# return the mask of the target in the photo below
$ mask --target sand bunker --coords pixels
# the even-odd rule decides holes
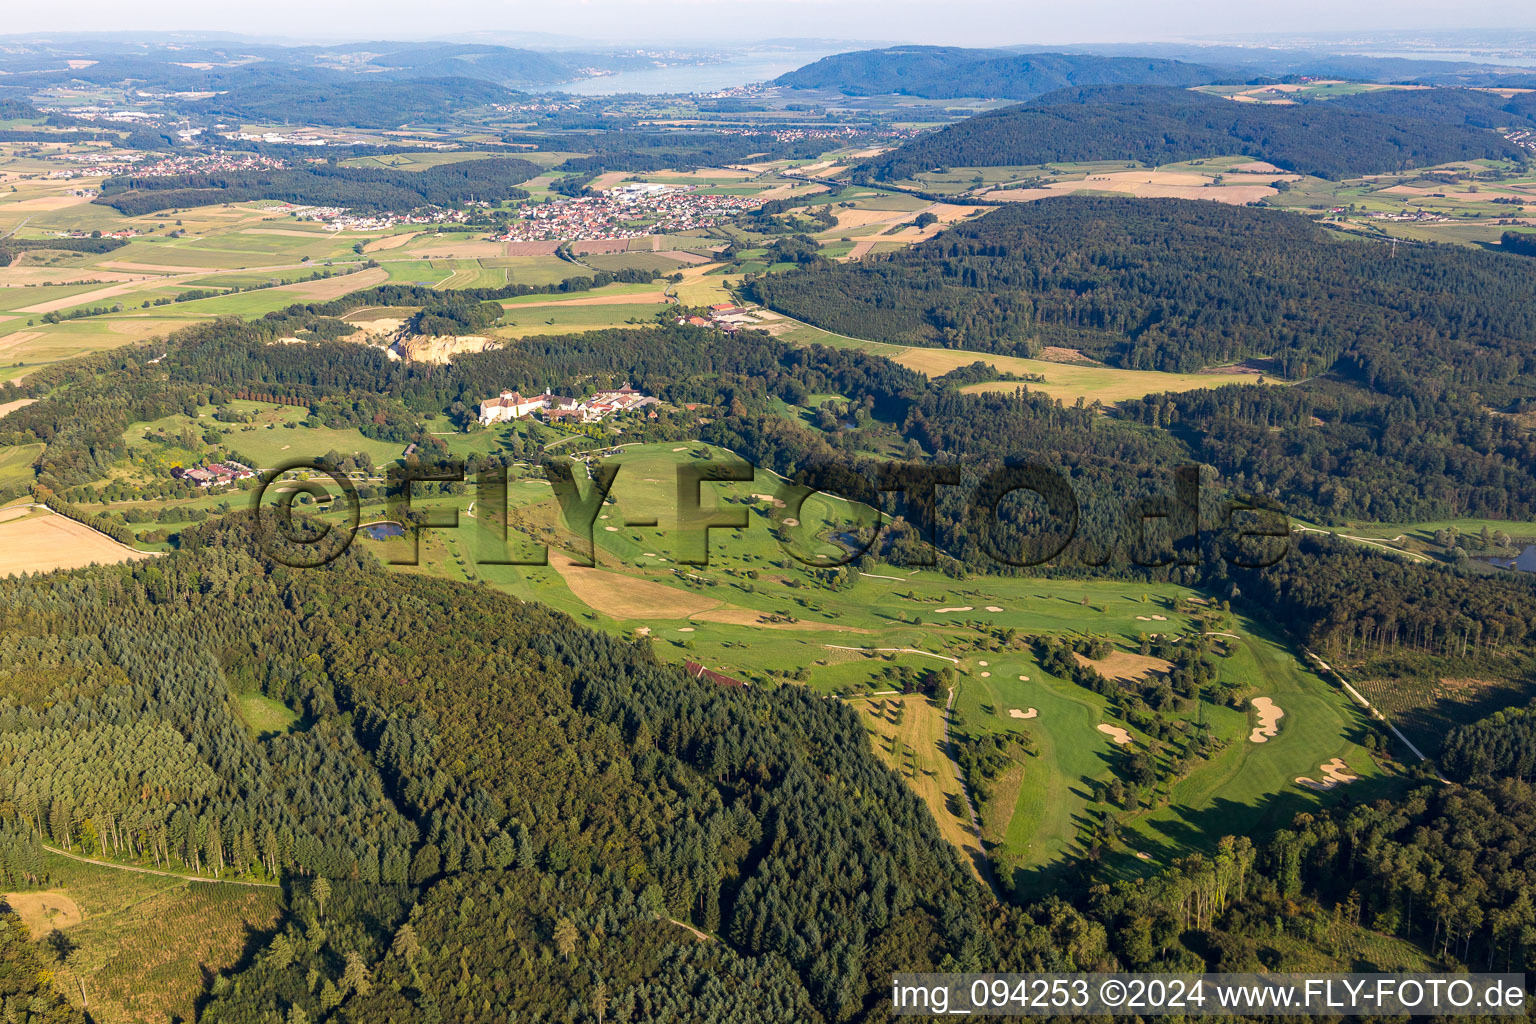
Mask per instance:
[[[604,529],[607,532],[618,532],[618,528],[613,526],[605,526]]]
[[[685,445],[684,447],[677,447],[670,450],[674,453],[681,452],[687,450]]]
[[[1150,618],[1155,621],[1168,621],[1166,616],[1160,615],[1154,615]]]
[[[1139,621],[1150,621],[1148,616],[1137,615],[1136,618]]]
[[[1284,712],[1268,697],[1255,697],[1250,702],[1260,724],[1251,730],[1249,740],[1254,743],[1263,743],[1278,734],[1278,721],[1284,716]]]
[[[1026,710],[1022,710],[1015,708],[1008,709],[1010,717],[1017,719],[1032,719],[1038,716],[1037,708],[1031,707]]]
[[[936,609],[936,613],[968,612],[974,610],[972,606],[957,606],[955,607],[944,607]]]
[[[1339,785],[1357,781],[1359,777],[1349,772],[1347,764],[1340,758],[1335,758],[1319,766],[1324,778],[1322,782],[1306,777],[1297,777],[1294,782],[1308,788],[1320,791],[1330,790]]]
[[[987,667],[989,664],[989,662],[985,660],[982,660],[977,663],[982,667]]]
[[[989,612],[1001,612],[1005,610],[1002,607],[993,605],[985,606],[985,610]]]
[[[681,627],[677,630],[680,632],[691,632],[695,631],[694,627]]]
[[[981,672],[980,675],[981,678],[990,678],[991,674],[990,672]]]
[[[1028,682],[1030,677],[1026,675],[1021,675],[1018,677],[1019,681]]]
[[[1128,731],[1122,728],[1110,725],[1106,723],[1102,723],[1097,726],[1097,730],[1111,737],[1114,743],[1118,745],[1128,745],[1132,743],[1132,738]]]
[[[750,496],[755,500],[771,502],[776,508],[785,508],[785,502],[772,495],[755,493]]]

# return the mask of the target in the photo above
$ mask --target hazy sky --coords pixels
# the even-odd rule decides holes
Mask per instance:
[[[452,4],[435,0],[223,0],[211,3],[206,0],[75,0],[63,5],[0,0],[0,32],[218,30],[270,36],[348,39],[437,38],[476,30],[544,32],[612,41],[685,46],[706,41],[748,43],[755,37],[809,36],[979,45],[1156,40],[1235,33],[1479,27],[1536,28],[1536,6],[1529,0],[1482,0],[1466,7],[1435,0],[1292,0],[1263,4],[1248,0],[908,0],[460,0]]]

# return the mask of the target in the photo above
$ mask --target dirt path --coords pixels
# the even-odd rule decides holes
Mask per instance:
[[[958,658],[940,655],[912,648],[875,648],[849,647],[829,644],[823,646],[829,649],[834,649],[863,652],[888,653],[908,653],[922,655],[948,661],[956,665],[960,663]]]
[[[119,864],[78,855],[47,844],[40,844],[44,850],[76,861],[101,867],[130,872],[171,878],[190,883],[220,884],[264,888],[281,888],[280,884],[240,880],[201,878],[169,871]]]
[[[699,940],[707,942],[714,941],[713,937],[693,926],[683,921],[668,918],[669,922],[689,932]]]
[[[1395,547],[1382,540],[1355,536],[1324,529],[1296,525],[1292,528],[1298,532],[1319,533],[1353,541],[1360,544],[1406,557],[1419,562],[1433,562],[1434,559],[1419,553]],[[1396,539],[1403,539],[1401,535]]]

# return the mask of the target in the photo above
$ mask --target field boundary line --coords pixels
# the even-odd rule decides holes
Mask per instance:
[[[176,879],[188,883],[220,884],[264,888],[281,888],[281,884],[245,880],[205,878],[173,872],[130,865],[125,865],[83,856],[46,844],[39,844],[44,850],[76,861],[102,867],[142,874],[146,874]]]

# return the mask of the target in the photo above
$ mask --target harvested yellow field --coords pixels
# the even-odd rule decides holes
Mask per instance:
[[[284,286],[273,291],[291,295],[298,299],[313,301],[327,301],[388,281],[389,272],[381,267],[376,267],[327,279]]]
[[[1054,182],[1044,187],[995,190],[987,193],[987,199],[1002,201],[1032,201],[1058,195],[1066,195],[1082,192],[1109,192],[1145,198],[1171,198],[1200,199],[1243,205],[1278,193],[1268,182],[1274,179],[1252,180],[1240,175],[1237,183],[1216,184],[1213,178],[1192,172],[1135,170],[1091,175],[1083,179]]]
[[[733,178],[745,179],[753,176],[751,172],[737,168],[703,168],[686,172],[671,170],[663,172],[661,176],[671,179],[707,180]]]
[[[78,568],[94,564],[111,564],[152,557],[151,553],[137,551],[64,516],[48,513],[43,515],[0,523],[0,576]]]
[[[1164,674],[1171,670],[1173,664],[1167,660],[1147,655],[1141,655],[1117,650],[1113,651],[1104,658],[1096,661],[1074,652],[1074,657],[1081,666],[1093,668],[1108,679],[1130,682],[1138,682],[1155,673]]]
[[[914,212],[867,209],[856,208],[836,211],[837,229],[845,229],[882,224],[892,224],[905,220],[910,220],[917,216]]]
[[[126,282],[105,287],[92,291],[34,304],[21,308],[17,312],[44,314],[82,305],[98,304],[104,301],[136,290],[139,286],[138,282]]]
[[[903,778],[929,809],[945,839],[960,850],[979,879],[984,879],[985,855],[969,818],[965,796],[948,754],[945,736],[945,709],[924,697],[916,694],[875,699],[856,705],[860,719],[870,733],[876,754]]]
[[[587,186],[594,191],[608,190],[615,187],[631,176],[628,172],[620,171],[611,171],[600,174]]]
[[[4,268],[4,282],[0,284],[0,288],[21,288],[29,285],[62,284],[76,283],[80,281],[141,281],[147,279],[148,275],[141,273],[136,274],[119,271],[103,271],[97,266],[70,268],[35,266],[29,267],[12,266]]]
[[[580,565],[564,554],[552,549],[549,554],[549,562],[577,598],[595,610],[616,619],[685,618],[720,606],[720,601],[647,580]]]
[[[906,367],[935,377],[978,361],[986,363],[999,371],[1023,376],[1033,374],[1044,375],[1045,382],[996,382],[976,384],[961,388],[966,393],[1000,392],[1011,393],[1022,387],[1069,403],[1082,396],[1088,403],[1097,399],[1107,404],[1162,392],[1181,392],[1236,383],[1256,383],[1262,375],[1256,372],[1179,374],[1156,371],[1127,370],[1095,364],[1057,362],[959,350],[915,347],[889,352],[889,358]]]
[[[0,355],[22,347],[32,341],[45,336],[43,332],[35,331],[21,331],[0,338]]]
[[[330,235],[330,232],[315,230],[307,230],[253,227],[241,229],[238,234],[281,236],[322,240]]]
[[[16,410],[27,406],[34,403],[37,400],[33,398],[23,398],[4,403],[0,403],[0,418],[3,418],[10,413]]]
[[[481,240],[461,240],[455,241],[433,241],[411,249],[411,255],[429,258],[454,258],[473,259],[502,257],[505,251],[504,243]]]
[[[395,249],[406,245],[413,239],[419,236],[420,232],[409,232],[387,236],[365,243],[364,251],[368,253]]]
[[[7,211],[29,211],[34,212],[53,211],[91,202],[89,197],[81,196],[51,195],[32,198],[6,204]]]
[[[63,930],[79,923],[83,918],[82,912],[74,900],[60,892],[49,891],[0,894],[0,899],[23,921],[33,939],[41,939],[56,929]]]
[[[792,183],[775,186],[758,194],[755,198],[765,201],[786,198],[793,196],[808,197],[830,191],[829,186],[797,184]]]

